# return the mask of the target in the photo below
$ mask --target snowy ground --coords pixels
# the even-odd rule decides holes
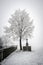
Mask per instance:
[[[43,54],[42,50],[38,51],[34,51],[30,52],[26,51],[27,52],[20,51],[16,51],[11,54],[5,59],[4,60],[3,62],[2,60],[2,65],[43,65]]]

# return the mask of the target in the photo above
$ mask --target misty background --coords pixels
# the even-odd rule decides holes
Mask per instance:
[[[11,16],[15,11],[16,10],[21,9],[21,10],[25,9],[29,14],[31,19],[33,19],[33,23],[35,27],[33,32],[33,36],[30,40],[29,38],[29,43],[32,47],[33,49],[37,49],[43,47],[43,0],[0,0],[0,38],[4,33],[4,28],[5,26],[9,26],[9,25],[8,21]],[[24,41],[23,42],[24,44]]]

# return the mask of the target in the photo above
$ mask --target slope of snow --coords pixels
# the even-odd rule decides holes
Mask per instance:
[[[4,60],[3,62],[2,60],[2,65],[43,65],[43,54],[42,50],[40,51],[34,51],[30,52],[26,51],[25,52],[21,51],[16,51],[11,54],[5,59]]]

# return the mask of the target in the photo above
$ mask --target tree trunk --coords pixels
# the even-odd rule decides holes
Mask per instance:
[[[22,50],[22,46],[21,39],[21,35],[20,37],[20,50]]]

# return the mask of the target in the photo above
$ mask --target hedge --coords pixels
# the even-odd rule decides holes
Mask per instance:
[[[0,62],[10,54],[17,49],[17,45],[16,47],[14,47],[13,46],[8,48],[2,49],[4,48],[0,49]]]

